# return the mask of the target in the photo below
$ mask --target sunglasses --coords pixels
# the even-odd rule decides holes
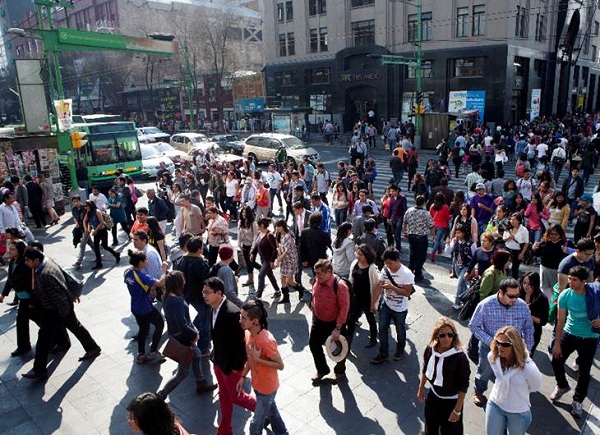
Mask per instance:
[[[496,344],[501,347],[506,348],[512,347],[513,344],[510,342],[504,342],[500,341],[497,339],[495,339]]]
[[[504,295],[510,299],[514,299],[513,300],[518,298],[519,296],[519,294],[512,294],[504,293]]]
[[[455,334],[450,332],[451,333],[439,333],[437,337],[440,338],[446,338],[446,337],[450,338],[454,338],[455,336]]]

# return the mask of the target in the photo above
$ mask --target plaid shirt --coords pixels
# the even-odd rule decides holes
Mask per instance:
[[[432,226],[433,228],[433,219],[429,212],[422,208],[412,207],[406,211],[404,218],[404,223],[408,234],[423,236],[424,235],[428,235],[431,231]]]
[[[469,327],[472,333],[483,343],[490,345],[496,332],[501,328],[505,326],[512,326],[520,331],[529,351],[533,346],[533,324],[527,303],[518,298],[512,306],[505,306],[500,303],[497,293],[486,298],[478,304],[470,322]]]

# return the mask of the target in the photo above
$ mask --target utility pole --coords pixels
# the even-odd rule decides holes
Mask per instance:
[[[415,118],[415,131],[414,144],[416,149],[420,149],[421,145],[422,126],[421,125],[423,109],[422,106],[423,99],[422,82],[422,0],[413,1],[407,0],[389,0],[402,3],[407,6],[416,8],[416,34],[413,43],[415,46],[415,54],[414,58],[407,58],[402,56],[390,55],[367,55],[367,57],[374,58],[381,58],[383,65],[404,65],[415,68],[416,80],[416,97],[414,106]]]
[[[189,59],[188,42],[186,37],[184,41],[184,49],[185,71],[185,84],[187,93],[188,101],[188,108],[190,115],[190,131],[194,131],[193,112],[193,105],[192,98],[193,94],[192,89],[192,79],[190,63]]]

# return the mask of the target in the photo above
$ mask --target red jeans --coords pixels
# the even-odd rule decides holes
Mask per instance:
[[[254,413],[256,402],[256,398],[250,395],[243,390],[238,394],[236,387],[241,377],[242,371],[232,371],[228,374],[223,373],[218,365],[214,365],[214,369],[218,384],[219,400],[221,412],[221,422],[218,428],[217,435],[232,435],[233,433],[231,422],[233,411],[233,405],[236,404]]]

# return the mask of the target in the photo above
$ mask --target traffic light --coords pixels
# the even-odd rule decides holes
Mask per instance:
[[[84,138],[87,136],[87,132],[75,131],[71,133],[71,141],[73,149],[75,149],[82,148],[88,141]]]
[[[412,109],[413,114],[414,113],[421,114],[421,115],[425,113],[425,106],[424,106],[421,104],[415,104]]]
[[[417,92],[416,97],[416,104],[418,105],[422,105],[423,103],[423,97],[424,95],[422,91],[421,92]]]

